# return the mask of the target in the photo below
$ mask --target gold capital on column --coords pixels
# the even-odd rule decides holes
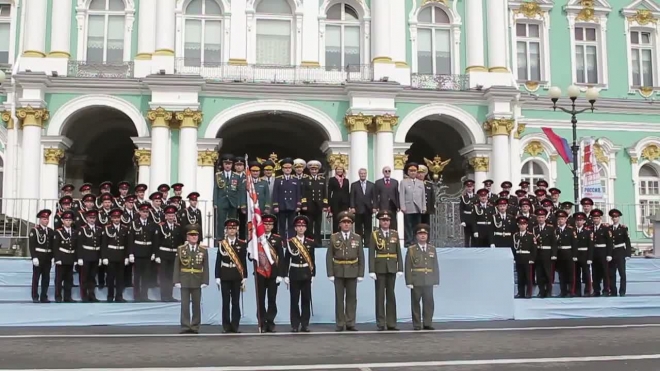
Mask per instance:
[[[140,166],[150,166],[151,162],[151,150],[145,149],[136,149],[134,153],[134,157],[139,167]]]
[[[43,128],[43,123],[49,119],[49,112],[46,108],[41,108],[35,109],[30,106],[25,107],[17,109],[17,116],[21,121],[21,127],[32,126],[37,126]]]
[[[557,161],[559,157],[559,155],[553,154],[554,155],[550,155],[549,157],[551,161]]]
[[[348,170],[349,160],[349,155],[347,154],[330,154],[327,158],[330,169],[334,170],[338,167],[342,167],[346,172]]]
[[[514,134],[514,138],[516,139],[520,139],[521,136],[524,132],[526,128],[526,124],[520,123],[518,123],[518,126],[516,131]]]
[[[373,116],[367,115],[363,115],[361,112],[357,115],[345,115],[345,125],[349,132],[367,131],[373,120]]]
[[[473,168],[475,172],[488,172],[489,170],[489,158],[487,157],[474,157],[470,159],[469,158],[469,163]]]
[[[62,149],[56,148],[45,148],[44,151],[44,163],[46,164],[55,165],[59,165],[61,161],[64,157],[66,152]]]
[[[186,110],[180,112],[176,112],[175,118],[180,128],[193,128],[197,129],[202,121],[203,115],[201,111],[194,111],[189,108],[184,109]]]
[[[7,123],[6,126],[8,130],[10,130],[14,129],[14,121],[12,117],[11,116],[11,112],[9,111],[3,111],[1,115],[2,122],[3,121]]]
[[[394,160],[393,162],[394,166],[394,170],[403,170],[406,163],[407,163],[408,159],[408,155],[404,153],[405,154],[394,154]]]
[[[200,150],[202,151],[198,151],[198,157],[197,162],[198,166],[209,167],[213,167],[215,164],[219,156],[218,157],[218,152],[217,152],[213,150]]]
[[[505,118],[497,118],[495,119],[491,119],[485,122],[483,126],[489,136],[509,135],[514,127],[514,120]]]
[[[375,117],[375,122],[376,126],[375,128],[377,132],[392,132],[394,127],[398,124],[398,116],[387,114],[384,115],[379,115]]]
[[[161,107],[156,108],[158,109],[153,110],[149,110],[146,116],[148,120],[152,122],[152,128],[157,127],[167,127],[169,128],[174,114],[170,111],[168,111]]]

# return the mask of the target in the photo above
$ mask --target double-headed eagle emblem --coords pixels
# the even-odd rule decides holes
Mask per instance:
[[[438,155],[437,155],[431,160],[424,158],[424,160],[429,170],[429,172],[433,173],[433,177],[436,181],[439,176],[447,165],[451,162],[451,159],[448,159],[442,162],[442,158]]]
[[[270,154],[268,159],[265,159],[257,157],[257,161],[261,164],[268,160],[272,161],[274,164],[274,171],[278,171],[282,168],[280,164],[281,160],[278,160],[278,155],[274,152]]]

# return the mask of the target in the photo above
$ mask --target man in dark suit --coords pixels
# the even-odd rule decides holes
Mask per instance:
[[[277,214],[279,230],[281,236],[288,236],[289,238],[295,235],[294,228],[294,222],[295,214],[301,210],[301,204],[302,198],[300,193],[301,189],[300,184],[301,180],[296,178],[291,174],[293,162],[290,158],[286,158],[281,161],[283,174],[276,178],[272,198],[273,213]]]
[[[375,182],[374,193],[374,202],[375,208],[379,211],[390,211],[392,216],[391,229],[397,229],[397,220],[396,215],[400,208],[399,203],[399,182],[395,179],[391,178],[391,169],[388,165],[383,168],[383,178],[379,179]]]
[[[363,239],[364,245],[368,245],[371,238],[372,226],[372,218],[375,207],[374,197],[375,199],[375,184],[367,180],[367,169],[360,169],[358,173],[360,180],[352,183],[350,191],[350,207],[351,211],[355,216],[355,233],[359,234]]]

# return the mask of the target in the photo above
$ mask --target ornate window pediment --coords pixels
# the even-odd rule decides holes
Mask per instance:
[[[660,72],[660,57],[659,53],[660,31],[660,5],[653,1],[647,0],[635,0],[620,11],[625,18],[625,32],[628,62],[628,78],[630,90],[629,94],[640,94],[643,98],[648,98],[659,90],[660,80],[657,76]]]
[[[660,137],[647,137],[637,142],[634,146],[627,148],[627,152],[630,157],[633,183],[635,197],[636,223],[637,230],[642,232],[649,238],[652,234],[652,223],[651,218],[660,212]]]

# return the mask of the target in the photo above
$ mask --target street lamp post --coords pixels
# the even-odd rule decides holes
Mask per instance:
[[[580,89],[574,85],[570,85],[567,90],[568,96],[571,101],[570,110],[557,105],[557,103],[562,94],[561,88],[555,87],[551,87],[549,90],[549,96],[553,103],[553,110],[556,111],[558,109],[571,115],[572,131],[572,144],[571,148],[573,157],[573,170],[572,168],[573,179],[575,212],[579,212],[579,179],[578,164],[579,146],[577,142],[577,115],[587,111],[587,110],[594,111],[594,105],[600,93],[594,88],[588,88],[585,95],[591,107],[578,110],[576,108],[576,101],[580,94]]]

